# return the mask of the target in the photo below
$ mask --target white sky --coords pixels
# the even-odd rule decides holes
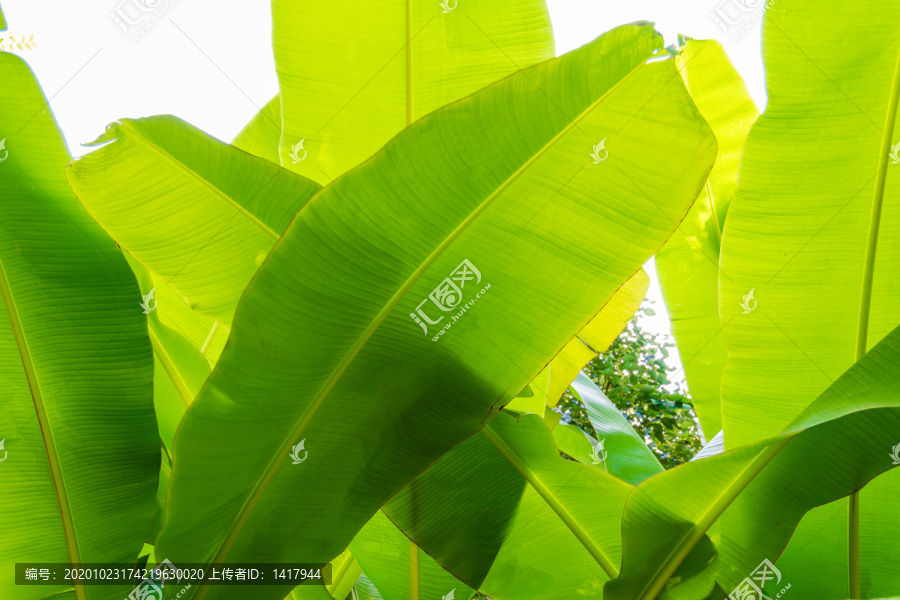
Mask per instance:
[[[162,0],[160,6],[172,5],[165,15],[138,42],[129,41],[109,16],[124,0],[0,0],[11,34],[33,36],[38,48],[17,53],[28,61],[39,80],[75,157],[89,150],[78,145],[100,136],[107,124],[119,118],[171,113],[224,141],[230,141],[265,102],[277,93],[278,87],[271,45],[270,0]],[[554,27],[558,54],[578,47],[617,25],[642,20],[652,21],[665,36],[667,45],[676,41],[679,32],[697,39],[717,39],[722,43],[761,109],[765,103],[759,24],[755,24],[735,42],[715,24],[709,13],[735,15],[734,0],[548,0]],[[647,265],[653,281],[649,294],[658,315],[644,322],[648,330],[669,333],[669,324],[651,262]],[[760,0],[743,0],[743,4],[758,4]],[[488,0],[457,0],[462,3]],[[145,0],[150,7],[158,0]],[[671,363],[681,365],[676,355]]]

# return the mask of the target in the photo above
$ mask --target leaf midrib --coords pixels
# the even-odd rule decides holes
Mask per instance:
[[[526,480],[563,522],[611,579],[615,579],[618,575],[618,571],[609,558],[574,517],[533,471],[528,468],[514,450],[507,445],[493,429],[491,425],[487,425],[482,429],[482,433]]]
[[[790,436],[768,446],[754,458],[752,462],[745,467],[705,510],[701,516],[685,534],[678,543],[673,545],[667,557],[661,561],[650,579],[645,584],[637,600],[654,600],[663,589],[668,581],[713,524],[718,519],[737,497],[755,478],[785,447],[794,437]]]
[[[577,116],[500,185],[451,232],[441,242],[388,301],[341,360],[294,427],[291,434],[273,456],[245,502],[211,562],[216,563],[223,562],[230,551],[265,489],[278,471],[278,466],[290,448],[299,438],[338,381],[378,328],[414,285],[452,242],[463,233],[469,225],[538,160],[552,148],[605,100],[645,67],[646,63],[642,60],[639,64]],[[210,586],[204,584],[195,596],[195,600],[202,600]]]
[[[187,407],[193,402],[193,395],[188,386],[184,378],[179,371],[174,361],[156,334],[152,326],[148,322],[148,332],[152,347],[164,369]]]
[[[336,591],[349,569],[355,561],[355,559],[349,551],[347,550],[345,559],[339,566],[337,572],[333,574],[332,585],[326,587],[326,591],[331,595]]]
[[[868,333],[874,278],[875,261],[887,173],[887,161],[895,126],[896,115],[900,98],[900,52],[898,52],[892,83],[882,140],[874,189],[872,207],[869,224],[860,303],[855,354],[856,363],[867,353]],[[859,491],[849,497],[848,514],[848,566],[849,596],[854,597],[861,597],[860,531],[859,526]]]
[[[53,435],[32,356],[25,336],[18,309],[11,292],[5,266],[0,258],[0,294],[2,294],[30,390],[37,418],[47,455],[50,472],[58,503],[68,553],[71,563],[80,563],[81,559],[65,483]],[[84,584],[75,584],[74,588],[77,600],[87,600],[87,590]]]
[[[257,226],[265,233],[277,241],[281,237],[244,207],[238,203],[215,185],[166,151],[152,142],[140,133],[130,120],[123,120],[120,124],[121,128],[126,129],[147,146],[187,174],[189,178],[199,182],[245,217],[249,221]]]

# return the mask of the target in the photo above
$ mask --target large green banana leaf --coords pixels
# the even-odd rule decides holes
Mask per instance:
[[[38,582],[25,587],[14,585],[14,565],[21,562],[135,562],[152,522],[160,461],[159,443],[152,406],[153,360],[137,284],[121,253],[73,196],[65,178],[64,167],[71,158],[42,92],[27,64],[13,55],[0,52],[0,120],[5,142],[0,158],[0,286],[4,313],[0,321],[0,490],[0,598],[43,598],[67,588]],[[67,596],[79,600],[120,600],[129,593],[128,586],[77,586]]]
[[[227,146],[173,117],[156,117],[114,124],[101,139],[116,141],[74,163],[67,174],[81,200],[126,250],[132,268],[140,277],[143,297],[151,293],[150,332],[157,361],[155,403],[163,441],[169,445],[186,406],[193,399],[223,349],[237,299],[298,208],[320,189],[317,184]],[[133,186],[133,180],[149,166],[154,175],[146,187]]]
[[[705,599],[716,584],[727,591],[736,588],[765,558],[774,563],[806,510],[849,495],[893,467],[888,450],[895,442],[900,420],[900,326],[829,387],[781,435],[698,461],[687,463],[641,483],[629,497],[623,522],[624,555],[621,575],[603,590],[606,600]],[[797,581],[808,577],[801,569],[780,568],[785,580],[764,587],[771,595],[780,590],[775,584],[788,582],[802,590]],[[897,589],[900,577],[895,569],[890,586],[885,578],[870,593],[878,596],[883,588]],[[712,538],[716,545],[714,561],[709,547],[698,544],[714,524],[718,526]],[[803,589],[802,598],[812,597]]]
[[[238,299],[297,211],[321,188],[318,184],[212,138],[173,116],[159,116],[142,119],[124,119],[111,125],[95,143],[106,145],[74,162],[68,169],[69,182],[82,202],[119,245],[161,280],[160,286],[170,286],[188,301],[191,309],[210,316],[229,327]]]
[[[513,398],[665,240],[698,193],[714,158],[714,139],[679,81],[672,61],[645,62],[662,43],[650,24],[619,27],[576,51],[521,72],[416,122],[363,166],[321,191],[299,213],[243,295],[227,349],[178,430],[166,522],[158,547],[173,561],[219,561],[265,556],[272,560],[328,561],[338,554],[379,507],[426,466],[483,425],[493,412]],[[449,315],[424,335],[418,321],[435,321],[437,305],[424,306],[430,294],[452,306],[461,300],[441,293],[456,283],[468,284],[465,313]],[[284,597],[278,588],[196,586],[195,598]],[[610,155],[603,165],[593,164],[590,153],[598,135],[610,137]],[[644,150],[652,143],[672,149],[670,159],[647,165]]]
[[[715,134],[718,146],[716,162],[700,195],[678,230],[657,255],[655,261],[661,289],[684,367],[692,402],[706,438],[711,438],[721,429],[720,388],[726,355],[719,313],[719,254],[726,214],[737,180],[739,158],[748,132],[758,116],[758,112],[743,82],[719,43],[711,40],[688,40],[677,59],[680,73],[695,103]]]
[[[558,599],[600,594],[603,582],[615,576],[621,555],[620,518],[632,486],[604,472],[599,466],[580,464],[560,457],[550,432],[539,416],[530,414],[517,417],[503,411],[477,435],[463,442],[410,484],[385,506],[384,512],[444,567],[495,600]]]
[[[467,600],[475,592],[442,568],[437,562],[408,539],[380,510],[359,532],[350,545],[350,549],[371,581],[385,600],[424,600],[443,597],[453,591],[455,600]]]
[[[390,138],[421,117],[524,68],[555,56],[552,30],[545,0],[493,0],[489,2],[449,2],[457,8],[445,14],[437,0],[338,0],[300,3],[295,0],[272,0],[273,45],[279,81],[283,126],[280,153],[283,166],[325,184],[376,153]],[[440,164],[456,153],[453,148],[445,147]]]
[[[519,396],[505,407],[520,412],[531,412],[543,415],[546,408],[555,406],[566,389],[582,368],[600,352],[605,351],[622,331],[645,297],[649,284],[649,277],[643,268],[625,282],[599,313],[585,325],[529,384],[529,396]]]
[[[729,355],[722,383],[722,405],[727,447],[735,447],[776,434],[867,349],[900,323],[900,251],[900,186],[890,154],[897,139],[894,126],[899,92],[897,63],[900,29],[882,24],[898,21],[900,5],[867,0],[851,3],[835,1],[781,0],[765,13],[763,46],[769,96],[768,107],[750,132],[741,162],[740,182],[728,215],[722,246],[721,313]],[[786,572],[795,572],[796,584],[822,600],[897,592],[892,584],[900,561],[900,522],[895,517],[894,500],[900,492],[900,482],[894,475],[881,478],[861,493],[853,508],[847,500],[814,511],[804,521],[778,565]],[[739,303],[753,289],[755,311],[744,315]],[[859,534],[848,535],[848,514],[859,517]],[[859,568],[850,566],[850,555],[861,556]],[[848,589],[851,575],[862,589]]]

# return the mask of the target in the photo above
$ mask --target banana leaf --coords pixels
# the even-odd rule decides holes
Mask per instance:
[[[322,562],[336,557],[384,502],[428,465],[478,429],[523,388],[665,241],[700,189],[714,158],[715,141],[679,81],[672,60],[646,63],[662,42],[648,23],[620,27],[576,51],[525,70],[414,123],[363,166],[336,181],[304,206],[243,294],[227,349],[178,429],[165,526],[157,546],[172,562],[240,560],[263,552],[273,560]],[[201,586],[191,590],[195,598],[282,598],[287,591],[274,586]],[[448,296],[446,279],[465,286],[466,311],[444,317],[441,330],[415,321],[421,310],[432,324],[439,304],[423,308],[432,294],[445,309],[460,305],[459,294]],[[597,166],[590,157],[598,131],[617,132],[608,162]],[[646,165],[645,148],[652,143],[672,148],[670,160]],[[249,450],[234,453],[236,442]]]
[[[649,287],[649,275],[642,269],[625,282],[603,309],[582,328],[535,378],[528,386],[529,396],[520,395],[506,407],[511,410],[522,412],[532,412],[543,415],[546,408],[555,406],[566,389],[582,368],[600,352],[605,351],[622,331],[642,302]]]
[[[740,182],[730,208],[722,242],[721,315],[729,356],[722,382],[722,408],[727,447],[736,447],[776,435],[855,361],[900,323],[900,295],[895,282],[900,278],[900,253],[896,252],[900,222],[900,184],[894,176],[895,123],[900,86],[898,52],[900,33],[880,25],[900,17],[900,6],[867,0],[850,4],[836,1],[781,0],[767,11],[763,24],[763,56],[767,75],[768,107],[751,130],[741,159]],[[900,493],[898,475],[879,478],[855,497],[807,514],[777,566],[794,574],[794,585],[823,600],[895,594],[900,550],[900,522],[894,516],[894,500]],[[745,314],[740,300],[753,290],[752,312]]]
[[[47,597],[57,593],[79,600],[120,600],[130,592],[130,585],[50,585],[40,580],[26,586],[15,586],[15,563],[135,562],[153,521],[160,463],[160,445],[153,413],[153,359],[137,283],[117,246],[90,217],[71,192],[65,178],[65,165],[71,158],[43,94],[26,62],[11,54],[0,51],[0,117],[6,137],[0,155],[0,286],[4,314],[0,322],[0,473],[0,497],[4,498],[0,519],[0,598]]]
[[[383,512],[447,570],[496,600],[561,599],[601,593],[602,584],[616,574],[621,555],[620,516],[632,486],[590,464],[582,464],[560,457],[547,425],[535,414],[517,415],[503,411],[477,435],[465,441],[400,492],[385,507]]]
[[[475,591],[445,571],[437,562],[408,539],[388,518],[383,512],[379,510],[354,538],[349,547],[368,577],[385,600],[405,600],[438,598],[448,595],[452,590],[455,600],[468,600]]]
[[[280,149],[281,165],[325,185],[374,154],[390,139],[419,118],[503,78],[554,56],[553,35],[545,0],[495,0],[481,3],[451,1],[457,8],[445,15],[437,0],[335,0],[325,3],[299,3],[293,0],[272,1],[274,55],[279,81],[283,127]]]
[[[900,424],[900,330],[900,326],[829,387],[778,436],[672,469],[640,484],[629,497],[623,521],[623,562],[620,576],[604,588],[604,598],[634,600],[706,598],[716,585],[725,590],[735,589],[766,560],[773,566],[804,514],[812,508],[848,496],[878,476],[895,476],[887,452]],[[771,594],[780,590],[781,578],[798,586],[795,580],[807,576],[803,571],[779,567],[778,580],[761,587]],[[700,542],[713,527],[715,552]]]
[[[720,386],[726,358],[722,329],[725,324],[719,317],[719,257],[726,217],[737,181],[739,159],[748,133],[759,114],[742,80],[719,43],[712,40],[687,40],[676,60],[686,87],[716,136],[718,151],[716,162],[700,195],[676,233],[656,256],[655,262],[661,290],[671,322],[673,335],[678,347],[694,408],[707,438],[722,429],[720,402]]]
[[[94,218],[135,259],[161,280],[160,286],[170,286],[187,300],[192,310],[207,315],[229,327],[239,297],[296,212],[321,188],[318,184],[212,138],[173,116],[160,116],[141,119],[124,119],[109,126],[106,132],[92,144],[107,144],[73,162],[66,171],[73,189]]]
[[[596,456],[606,456],[603,463],[610,473],[629,483],[636,485],[647,478],[664,470],[656,457],[628,421],[597,385],[582,371],[571,385],[573,394],[582,401],[595,432],[598,442],[603,441],[603,451],[594,452]]]

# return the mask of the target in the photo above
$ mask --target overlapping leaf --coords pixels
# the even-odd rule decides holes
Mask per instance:
[[[603,309],[577,333],[529,385],[532,396],[527,398],[518,397],[507,407],[513,410],[543,414],[545,407],[555,407],[564,392],[587,363],[597,356],[597,352],[604,352],[622,331],[645,297],[650,283],[648,275],[642,268],[625,282]]]
[[[466,600],[471,597],[474,591],[442,568],[431,557],[410,541],[380,510],[361,530],[350,545],[350,549],[358,559],[363,570],[385,600],[399,600],[441,598],[453,590],[455,600]]]
[[[738,164],[744,142],[758,112],[742,80],[718,42],[709,40],[688,40],[677,59],[681,75],[698,108],[716,135],[718,154],[709,178],[693,207],[679,227],[679,232],[671,238],[656,257],[656,268],[690,391],[692,402],[706,436],[711,439],[721,428],[720,389],[726,354],[719,314],[719,252],[728,208],[737,182]]]
[[[536,414],[516,416],[503,412],[482,430],[481,434],[466,440],[403,490],[385,506],[384,512],[443,566],[462,579],[497,600],[553,599],[600,593],[603,582],[616,575],[621,554],[620,517],[631,486],[592,465],[580,464],[560,457],[547,427]]]
[[[0,516],[0,598],[46,597],[56,593],[79,600],[119,600],[128,594],[128,586],[77,585],[73,590],[40,582],[24,587],[14,585],[15,562],[93,562],[134,563],[152,524],[160,455],[152,403],[152,356],[137,284],[120,252],[78,202],[67,185],[64,169],[70,157],[44,96],[25,62],[9,53],[0,53],[0,122],[6,135],[0,157],[0,285],[4,313],[0,321],[0,437],[3,441],[0,487],[3,506]]]
[[[68,177],[78,197],[94,217],[125,250],[163,282],[156,286],[170,286],[186,299],[193,310],[212,317],[229,327],[237,300],[296,212],[321,188],[315,183],[218,141],[174,117],[160,116],[134,120],[124,119],[111,125],[95,143],[112,142],[74,162],[68,169]]]
[[[321,191],[298,215],[244,294],[227,349],[178,431],[166,526],[158,544],[171,559],[232,560],[264,554],[274,560],[331,560],[390,495],[451,447],[477,430],[492,412],[513,398],[663,242],[702,186],[714,156],[714,140],[687,95],[671,61],[644,63],[661,42],[650,25],[637,24],[616,29],[573,53],[526,70],[416,122],[368,163]],[[282,589],[197,587],[196,598],[276,597]],[[618,130],[609,160],[599,167],[590,159],[591,140]],[[644,149],[651,143],[673,147],[671,159],[647,166]],[[437,321],[442,304],[456,309],[424,334],[411,314]],[[291,460],[292,451],[302,440],[309,455],[302,464]],[[460,284],[463,298],[440,293]],[[438,284],[437,304],[427,299]],[[254,451],[233,452],[236,443]]]
[[[681,466],[645,481],[629,497],[623,524],[624,559],[621,576],[606,586],[604,593],[609,600],[706,598],[716,585],[731,591],[765,559],[775,562],[806,510],[848,495],[894,466],[885,452],[900,426],[900,338],[899,327],[836,381],[779,436]],[[710,547],[706,534],[716,524],[715,551]],[[781,569],[793,582],[806,573]]]
[[[548,10],[543,0],[495,0],[491,2],[450,2],[455,8],[446,14],[436,0],[336,0],[325,3],[299,3],[293,0],[272,1],[274,51],[279,80],[283,129],[280,152],[282,165],[325,185],[372,155],[401,130],[419,118],[511,74],[554,56],[554,45]]]
[[[782,0],[765,13],[763,47],[769,97],[768,106],[749,134],[741,162],[740,182],[728,214],[722,246],[722,295],[721,314],[729,357],[721,387],[727,448],[766,438],[779,432],[864,352],[900,323],[900,299],[895,282],[900,278],[900,189],[890,155],[897,135],[893,128],[899,91],[897,61],[900,31],[880,24],[898,19],[900,6],[868,0],[851,4],[834,1]],[[896,593],[900,543],[900,523],[893,517],[892,500],[900,491],[898,476],[888,474],[861,492],[859,506],[860,534],[848,538],[848,500],[816,510],[806,518],[778,565],[786,572],[795,572],[795,583],[822,600],[858,595],[849,589],[848,553],[859,540],[861,595],[874,596]],[[756,310],[744,315],[738,302],[753,288]],[[883,207],[879,215],[872,212],[875,203]],[[867,269],[867,249],[874,259]]]

